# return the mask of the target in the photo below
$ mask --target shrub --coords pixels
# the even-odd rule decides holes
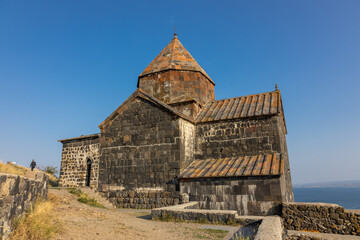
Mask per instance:
[[[57,167],[51,166],[47,166],[43,167],[40,169],[46,173],[48,173],[52,175],[56,175],[58,172]]]
[[[93,198],[92,198],[85,193],[84,193],[79,189],[77,189],[73,188],[69,190],[70,193],[75,195],[79,198],[77,200],[82,203],[84,203],[88,205],[100,208],[106,208],[103,205],[98,202]]]
[[[49,183],[51,187],[58,187],[59,183],[59,179],[54,175],[58,173],[57,167],[51,166],[45,166],[47,167],[43,167],[42,166],[41,171],[45,172],[45,173],[49,178]]]

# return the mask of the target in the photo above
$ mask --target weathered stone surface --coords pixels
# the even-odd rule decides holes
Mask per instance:
[[[310,231],[315,231],[323,233],[328,233],[352,235],[356,235],[360,236],[360,217],[355,213],[349,211],[345,212],[344,208],[336,204],[318,203],[299,203],[296,202],[292,203],[283,203],[282,208],[282,215],[284,227],[289,230],[295,230],[299,231],[303,230]]]
[[[166,191],[173,192],[177,190],[178,184],[176,178],[180,173],[180,169],[185,167],[190,163],[192,156],[191,150],[188,146],[192,144],[192,136],[194,133],[194,126],[181,119],[141,98],[137,98],[131,103],[110,123],[101,129],[101,154],[99,180],[101,185],[115,186],[123,190],[133,190],[140,193],[143,189],[149,191],[154,188],[158,191]]]
[[[90,182],[89,182],[91,187],[97,188],[98,183],[99,169],[99,158],[100,152],[99,135],[90,135],[89,137],[85,136],[81,138],[72,139],[66,140],[60,140],[63,144],[61,165],[60,172],[60,180],[59,185],[63,187],[78,187],[86,185],[87,175],[87,170],[88,166],[87,163],[90,159],[91,163]]]
[[[283,233],[282,225],[280,217],[276,216],[271,216],[273,217],[265,217],[262,221],[257,231],[255,238],[255,240],[282,240],[282,231]]]
[[[23,212],[29,209],[38,197],[47,198],[48,186],[48,178],[44,173],[34,171],[31,175],[32,175],[33,179],[28,178],[10,174],[0,173],[0,239],[7,239],[10,233],[12,224],[11,222],[13,218],[20,216]]]
[[[152,209],[151,213],[153,219],[170,220],[191,221],[195,222],[210,223],[235,223],[236,221],[237,211],[225,210],[220,211],[216,210],[203,210],[199,209],[198,210],[199,206],[197,202],[191,202],[175,206],[165,207],[154,209]]]
[[[222,158],[242,156],[248,156],[261,154],[286,152],[286,145],[284,132],[281,116],[267,116],[250,119],[239,119],[226,121],[208,122],[199,124],[196,129],[196,159]]]
[[[168,206],[177,205],[183,202],[182,196],[180,196],[178,192],[166,192],[144,191],[140,192],[121,190],[116,191],[109,191],[102,194],[118,207],[121,208],[129,208],[146,209],[150,209],[154,207],[153,204],[158,205],[164,206]]]
[[[189,200],[199,202],[200,209],[234,210],[237,210],[240,215],[267,215],[280,214],[281,209],[279,207],[283,199],[282,192],[280,189],[280,179],[277,177],[254,177],[248,178],[214,178],[191,179],[185,181],[181,181],[180,188],[180,192],[189,194]],[[264,188],[274,189],[270,192],[263,191]]]
[[[214,84],[209,81],[204,75],[198,72],[175,70],[169,70],[167,71],[161,72],[139,78],[139,88],[164,102],[173,106],[188,116],[196,116],[199,110],[198,105],[199,103],[202,107],[207,102],[215,99],[214,94]],[[190,100],[195,100],[195,104],[194,108],[190,105],[192,101]]]

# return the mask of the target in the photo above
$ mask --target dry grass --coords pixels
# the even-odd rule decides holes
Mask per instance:
[[[227,235],[228,231],[222,230],[204,229],[196,229],[195,232],[196,232],[194,236],[193,237],[197,239],[209,239],[218,240],[225,239],[223,238]]]
[[[56,219],[54,209],[55,205],[59,202],[57,195],[49,194],[47,202],[42,200],[37,201],[33,209],[25,214],[25,215],[14,221],[14,229],[11,234],[10,239],[17,240],[42,240],[49,239],[56,233],[60,232],[62,228],[62,224]]]
[[[28,168],[24,167],[14,164],[10,163],[6,163],[6,164],[0,161],[0,171],[1,173],[5,173],[22,176],[25,176],[25,172],[28,171],[32,171]],[[56,186],[56,185],[58,182],[58,178],[55,176],[51,174],[44,172],[49,178],[49,181],[52,186]],[[41,171],[39,170],[33,170],[36,171]]]
[[[49,184],[53,187],[57,187],[59,183],[59,180],[55,175],[48,173],[45,172],[45,173],[49,178]]]
[[[29,170],[28,168],[24,167],[9,163],[5,164],[4,163],[0,161],[0,172],[23,176],[25,175],[25,172]]]

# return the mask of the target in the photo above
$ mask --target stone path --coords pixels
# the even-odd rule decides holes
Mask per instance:
[[[308,232],[301,231],[287,230],[287,236],[290,237],[294,237],[307,236],[313,238],[315,238],[321,240],[360,240],[360,236],[345,235],[333,234],[324,233]]]

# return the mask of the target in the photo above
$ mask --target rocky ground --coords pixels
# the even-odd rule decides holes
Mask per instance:
[[[48,192],[57,196],[58,198],[56,209],[56,214],[63,224],[63,228],[62,232],[56,235],[53,239],[64,239],[68,240],[73,239],[99,239],[103,240],[126,239],[193,239],[223,239],[228,232],[220,230],[214,230],[204,229],[204,225],[192,223],[183,223],[155,221],[151,220],[150,211],[146,210],[112,209],[107,209],[92,207],[77,201],[77,197],[64,189],[52,189]]]

